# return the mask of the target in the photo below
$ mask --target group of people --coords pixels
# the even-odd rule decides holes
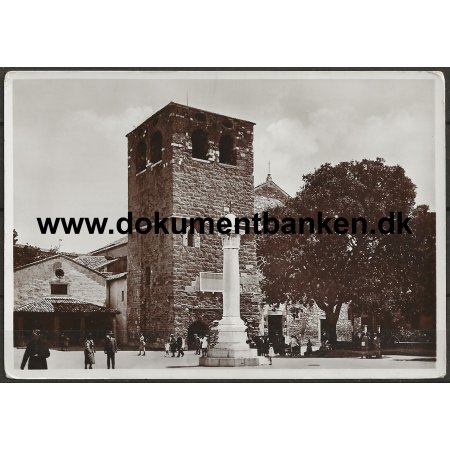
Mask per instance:
[[[379,333],[375,333],[365,332],[360,331],[354,335],[354,341],[357,348],[360,348],[361,354],[361,359],[365,358],[368,359],[373,357],[374,355],[377,359],[382,357],[381,344],[381,338]]]
[[[252,338],[257,350],[258,356],[266,356],[272,365],[272,359],[276,354],[283,356],[288,352],[292,356],[301,356],[301,338],[294,336],[288,338],[276,336],[256,336]],[[25,368],[28,362],[28,369],[47,369],[47,358],[51,355],[45,334],[37,330],[33,330],[31,339],[26,348],[21,364],[21,369]],[[372,333],[359,331],[353,335],[355,346],[361,350],[361,358],[382,357],[381,348],[381,339],[379,333]],[[171,334],[165,344],[165,356],[184,357],[185,340],[180,334]],[[115,357],[118,350],[117,340],[111,330],[106,335],[104,343],[104,352],[107,356],[107,369],[115,369]],[[94,340],[90,332],[86,337],[84,343],[84,369],[91,369],[95,361],[96,350]],[[209,345],[208,337],[194,334],[194,340],[195,354],[203,357],[207,356]],[[145,356],[146,339],[141,332],[139,338],[139,351],[138,356]],[[310,339],[308,339],[304,356],[311,356],[313,352],[313,346]],[[321,348],[327,348],[328,339],[324,335]]]
[[[118,347],[116,338],[114,337],[114,333],[111,331],[106,334],[104,346],[104,352],[107,357],[107,369],[115,369],[115,356],[118,351]],[[95,352],[96,354],[95,343],[91,333],[88,333],[84,345],[84,361],[85,369],[92,369],[92,365],[95,364]]]
[[[29,370],[42,370],[48,369],[47,359],[51,356],[47,340],[45,334],[37,329],[32,331],[32,337],[25,350],[20,367],[23,370],[27,366]],[[117,342],[112,331],[106,334],[104,346],[104,352],[107,358],[107,369],[115,369],[115,356],[118,350]],[[88,333],[85,339],[83,352],[84,354],[84,369],[92,369],[95,362],[95,356],[96,350],[94,341],[91,333]]]
[[[257,349],[258,356],[268,356],[272,353],[272,357],[277,354],[281,356],[288,354],[292,357],[301,356],[301,337],[294,336],[288,337],[277,334],[271,337],[267,336],[254,336],[252,339]],[[312,344],[310,340],[308,340],[307,349],[307,356],[312,353]]]
[[[184,355],[184,347],[185,345],[184,340],[182,336],[178,334],[178,335],[171,334],[168,340],[166,341],[165,346],[165,356],[170,356],[170,353],[172,353],[171,357],[175,357],[175,353],[177,353],[177,357],[183,357]]]
[[[196,353],[194,354],[199,355],[206,357],[207,356],[208,348],[209,344],[207,336],[202,337],[196,334],[194,334],[194,338]]]

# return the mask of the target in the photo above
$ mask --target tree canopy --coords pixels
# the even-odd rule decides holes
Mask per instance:
[[[343,162],[336,165],[324,164],[314,172],[303,176],[303,184],[297,195],[285,205],[270,212],[273,217],[317,218],[319,211],[326,217],[362,218],[368,222],[367,233],[362,233],[362,227],[354,234],[324,234],[309,233],[306,225],[304,234],[277,234],[261,236],[258,243],[263,275],[263,290],[267,299],[277,301],[289,301],[307,304],[314,302],[325,312],[330,340],[336,340],[336,324],[342,305],[351,302],[354,309],[372,314],[381,314],[403,311],[413,315],[426,305],[429,311],[432,307],[435,291],[432,284],[435,262],[433,258],[434,238],[434,217],[425,206],[414,208],[416,188],[400,166],[389,166],[381,159],[372,160]],[[376,228],[379,219],[391,212],[402,212],[403,217],[412,217],[410,224],[413,234],[382,234]],[[430,282],[423,283],[424,274]]]

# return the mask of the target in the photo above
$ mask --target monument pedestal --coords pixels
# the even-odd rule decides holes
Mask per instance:
[[[257,366],[264,362],[265,358],[257,357],[257,349],[251,349],[246,341],[247,337],[246,328],[243,321],[238,317],[224,317],[219,323],[218,329],[219,335],[218,341],[214,348],[209,349],[206,357],[200,357],[199,362],[199,366],[220,367]]]

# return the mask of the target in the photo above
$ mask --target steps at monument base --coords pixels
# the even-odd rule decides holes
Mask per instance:
[[[199,357],[199,366],[216,367],[235,367],[254,366],[265,365],[269,363],[268,359],[264,357],[238,357],[234,358],[220,357]]]

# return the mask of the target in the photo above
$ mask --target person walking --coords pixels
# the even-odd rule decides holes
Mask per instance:
[[[170,340],[167,340],[165,344],[165,355],[163,356],[167,357],[169,356],[170,348]]]
[[[141,352],[143,353],[142,356],[145,356],[145,344],[146,346],[145,338],[142,332],[140,333],[139,342],[139,352],[138,356],[141,356]]]
[[[85,360],[84,358],[85,369],[90,368],[88,369],[92,369],[92,365],[95,364],[95,346],[94,342],[92,338],[92,334],[90,333],[89,332],[85,340],[84,349],[84,354]]]
[[[184,354],[183,343],[183,338],[179,335],[178,334],[176,341],[176,346],[178,353],[177,357],[180,357],[180,354],[183,358]]]
[[[110,331],[106,336],[104,351],[104,352],[107,356],[107,368],[110,369],[110,368],[115,369],[115,356],[118,350],[117,346],[117,342],[114,336],[112,331]]]
[[[175,357],[176,347],[176,340],[173,334],[171,334],[170,337],[169,341],[170,349],[171,354],[172,352],[172,357]]]
[[[202,355],[204,357],[208,356],[207,355],[208,347],[208,340],[207,336],[204,336],[201,341]]]
[[[25,351],[22,361],[21,366],[21,370],[25,370],[24,369],[28,361],[28,370],[43,370],[48,369],[47,363],[47,359],[50,355],[50,352],[47,343],[45,339],[41,334],[40,330],[35,329],[32,333],[32,338],[28,344]]]
[[[292,357],[296,356],[300,353],[299,348],[299,343],[296,337],[294,335],[290,340],[290,356]]]
[[[272,343],[269,343],[268,357],[269,359],[269,365],[272,365],[272,359],[275,355],[274,347],[273,347]]]

